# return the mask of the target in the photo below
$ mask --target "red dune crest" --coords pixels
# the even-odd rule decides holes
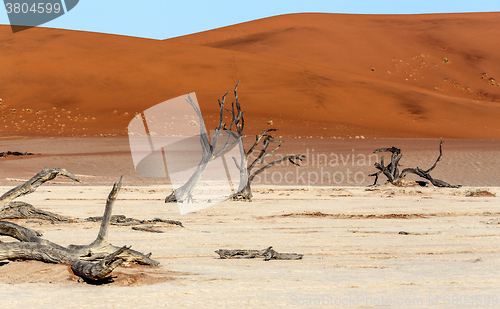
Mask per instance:
[[[77,31],[38,28],[13,34],[9,26],[0,26],[2,70],[0,77],[0,131],[1,135],[126,135],[128,123],[136,113],[169,99],[195,91],[208,127],[214,127],[217,116],[217,99],[240,80],[239,96],[247,121],[247,134],[255,134],[271,124],[284,136],[335,138],[342,137],[393,137],[500,138],[500,43],[496,38],[500,37],[500,13],[469,13],[465,14],[390,15],[296,14],[272,17],[163,41]]]

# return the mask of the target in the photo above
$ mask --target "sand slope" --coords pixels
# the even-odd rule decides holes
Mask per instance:
[[[126,125],[136,113],[163,101],[190,92],[196,93],[209,127],[215,126],[217,99],[242,79],[239,95],[247,117],[247,133],[254,133],[268,127],[267,123],[270,119],[284,136],[332,136],[500,138],[500,87],[498,46],[500,12],[499,13],[455,14],[381,16],[325,14],[298,14],[279,16],[163,41],[85,32],[39,28],[12,34],[9,26],[0,26],[0,97],[2,101],[0,134],[75,135],[126,134]]]

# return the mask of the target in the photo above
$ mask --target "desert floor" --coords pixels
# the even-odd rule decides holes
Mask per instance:
[[[436,306],[447,308],[482,306],[493,307],[499,302],[497,266],[500,262],[500,251],[497,245],[500,235],[498,196],[469,197],[470,187],[456,189],[376,187],[277,187],[255,186],[254,202],[223,202],[197,212],[180,215],[176,204],[164,204],[163,199],[168,188],[164,186],[124,186],[114,206],[114,213],[141,219],[162,218],[180,220],[186,227],[162,226],[163,233],[151,233],[134,230],[129,226],[110,226],[109,241],[115,245],[129,245],[142,252],[152,252],[152,257],[162,264],[157,267],[121,266],[113,272],[115,282],[99,286],[78,282],[66,265],[55,265],[38,262],[2,262],[0,268],[0,284],[3,308],[70,308],[93,307],[121,308],[130,307],[262,308],[262,306],[315,308],[322,307],[370,308],[400,307],[425,308]],[[101,215],[111,186],[52,185],[40,187],[35,193],[19,198],[40,208],[80,219],[75,223],[51,224],[37,221],[15,220],[19,224],[42,231],[45,238],[62,245],[91,243],[98,231],[100,224],[82,220],[88,217]],[[303,260],[285,261],[264,261],[260,259],[221,260],[214,251],[218,249],[263,249],[269,246],[280,252],[296,252],[304,255]],[[500,187],[489,187],[488,192],[500,195]],[[4,193],[10,187],[0,187]]]
[[[330,186],[366,186],[373,183],[374,178],[367,176],[377,170],[372,166],[384,156],[387,165],[390,160],[390,153],[373,154],[374,149],[396,147],[402,150],[401,168],[412,167],[430,168],[439,155],[439,139],[353,139],[285,138],[281,148],[266,163],[280,156],[291,154],[303,154],[307,156],[300,164],[300,169],[286,161],[273,167],[254,180],[255,184],[265,185]],[[74,184],[70,181],[62,178],[52,181],[63,184],[83,186],[94,185],[110,186],[123,175],[125,185],[136,186],[163,185],[170,182],[169,178],[154,178],[142,176],[135,171],[128,137],[52,137],[36,138],[32,136],[22,136],[14,138],[0,138],[1,152],[14,151],[35,153],[35,155],[20,157],[10,156],[0,159],[0,185],[15,186],[29,179],[45,167],[63,167],[81,179],[82,184]],[[500,140],[445,139],[442,147],[443,153],[441,160],[431,174],[435,178],[444,180],[452,184],[460,184],[466,186],[500,186]],[[250,134],[245,140],[245,148],[249,149],[254,140]],[[288,183],[284,180],[286,172],[291,172]],[[255,158],[261,148],[257,147],[255,154],[250,158]],[[410,175],[409,180],[419,179]],[[201,147],[195,154],[201,153]],[[271,144],[269,150],[276,146]],[[199,159],[193,162],[198,163]]]

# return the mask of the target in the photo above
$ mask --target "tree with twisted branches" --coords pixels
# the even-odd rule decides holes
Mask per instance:
[[[243,144],[241,141],[244,136],[244,113],[241,108],[237,91],[240,82],[238,82],[233,90],[234,98],[230,108],[225,108],[225,101],[227,96],[231,91],[226,92],[219,101],[219,122],[214,131],[211,143],[205,128],[203,117],[201,112],[188,95],[187,101],[193,108],[198,116],[200,123],[200,141],[202,148],[202,158],[195,171],[185,184],[172,192],[164,201],[169,202],[184,201],[193,202],[192,193],[201,178],[209,163],[220,156],[231,147],[237,144],[239,149],[240,158],[232,158],[234,163],[239,171],[240,177],[239,185],[236,193],[231,196],[232,199],[250,201],[252,197],[251,187],[251,183],[258,174],[278,163],[288,160],[293,164],[299,166],[297,161],[301,161],[306,155],[288,155],[269,163],[265,164],[265,160],[281,147],[283,141],[275,140],[268,132],[278,131],[275,129],[266,129],[260,135],[256,136],[255,141],[248,151],[245,151]],[[262,141],[262,148],[256,158],[250,162],[250,156],[254,152]],[[228,137],[220,148],[216,146],[222,133]],[[268,148],[271,142],[280,144],[274,149],[268,152]],[[229,126],[224,122],[225,114],[229,114]]]
[[[439,187],[458,188],[462,185],[452,185],[444,181],[438,179],[434,179],[429,173],[436,167],[442,156],[442,147],[443,141],[441,140],[439,149],[440,153],[434,164],[429,169],[425,170],[418,167],[414,168],[406,168],[399,172],[400,161],[402,157],[401,149],[394,147],[377,149],[372,153],[387,152],[391,152],[391,161],[386,167],[384,163],[384,158],[382,155],[380,163],[376,162],[374,165],[378,170],[377,172],[369,175],[376,177],[373,186],[377,184],[379,175],[382,173],[386,176],[389,183],[399,186],[403,185],[405,178],[408,174],[414,174],[431,182],[434,186]],[[418,184],[425,185],[426,181],[417,181]]]

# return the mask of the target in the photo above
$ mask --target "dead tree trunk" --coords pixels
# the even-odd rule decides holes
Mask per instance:
[[[382,155],[380,163],[376,162],[374,165],[379,171],[368,176],[375,176],[374,186],[377,183],[380,173],[383,173],[387,178],[389,183],[393,183],[399,181],[399,170],[398,168],[400,159],[402,158],[401,150],[392,146],[391,148],[385,148],[377,149],[372,153],[387,152],[392,152],[391,159],[391,163],[385,167],[384,162],[384,158]]]
[[[160,263],[149,258],[151,254],[145,255],[133,250],[126,246],[120,247],[114,246],[107,242],[107,236],[113,205],[121,186],[121,180],[117,183],[115,183],[107,199],[104,215],[99,232],[94,242],[88,245],[72,245],[64,247],[41,238],[41,234],[37,232],[8,221],[0,221],[0,235],[13,237],[19,242],[4,242],[0,243],[0,260],[36,260],[51,263],[65,263],[70,265],[74,274],[86,280],[94,281],[103,279],[125,261],[154,266]],[[14,196],[21,192],[29,193],[28,187],[36,189],[43,182],[36,182],[36,186],[32,183],[26,186],[22,185],[8,192]],[[32,179],[32,180],[41,174],[45,176],[44,170]],[[53,171],[59,170],[60,173],[64,169],[49,169]],[[46,179],[42,175],[41,179]]]
[[[399,162],[402,157],[401,150],[395,147],[389,148],[383,148],[375,150],[374,153],[383,152],[391,152],[391,161],[386,167],[384,164],[384,158],[382,155],[380,163],[376,162],[375,166],[379,171],[368,176],[375,176],[375,180],[373,186],[377,184],[379,175],[382,173],[387,177],[387,182],[397,186],[403,186],[407,174],[411,173],[428,180],[436,187],[441,187],[458,188],[462,185],[452,185],[444,181],[431,177],[430,173],[441,159],[442,155],[442,147],[443,141],[441,140],[439,148],[440,153],[434,164],[429,169],[425,170],[418,167],[414,168],[409,168],[403,169],[400,174],[398,166],[400,166]],[[419,184],[424,186],[427,182],[417,182]]]
[[[194,202],[192,194],[208,165],[211,160],[211,152],[206,152],[204,147],[204,152],[202,156],[202,160],[200,162],[197,166],[195,171],[193,174],[185,184],[173,191],[170,195],[166,197],[165,201],[166,203],[173,202],[180,202],[182,203],[185,199],[188,202]]]
[[[216,149],[216,146],[222,131],[227,131],[225,122],[223,124],[224,116],[224,106],[226,97],[230,91],[223,95],[221,100],[219,100],[219,104],[220,114],[219,123],[212,138],[212,141],[210,142],[201,112],[188,94],[188,98],[186,100],[193,108],[198,116],[200,123],[200,143],[202,147],[202,158],[195,171],[185,184],[174,190],[171,194],[166,197],[165,201],[166,203],[173,202],[182,202],[186,200],[189,202],[193,202],[192,192],[193,192],[206,169],[210,161],[214,160],[218,157],[227,149],[236,143],[238,143],[241,137],[237,136],[235,141],[230,142],[230,137],[233,135],[228,135],[228,138],[220,149]],[[230,131],[233,124],[232,120],[229,130]]]
[[[276,129],[267,129],[257,136],[254,143],[247,152],[245,151],[241,142],[240,145],[240,164],[234,157],[233,160],[240,173],[240,181],[238,191],[231,198],[235,200],[240,200],[251,201],[252,195],[251,188],[251,184],[255,177],[267,169],[279,163],[287,160],[293,164],[299,166],[299,164],[295,161],[301,161],[306,155],[288,155],[276,160],[262,166],[267,158],[280,148],[283,141],[276,140],[270,135],[267,133],[277,131]],[[241,110],[241,106],[238,101],[238,96],[237,91],[239,82],[234,89],[234,94],[235,100],[232,104],[232,110],[227,110],[232,116],[237,136],[243,136],[244,125],[243,112]],[[254,159],[250,164],[248,159],[262,140],[262,148],[256,159]],[[280,144],[274,149],[267,154],[267,149],[271,142]],[[253,169],[258,167],[260,164],[260,167],[252,173]]]
[[[64,176],[78,182],[81,182],[74,175],[61,168],[45,168],[23,184],[11,189],[0,197],[0,219],[12,219],[16,218],[29,219],[42,219],[56,221],[69,221],[68,217],[61,216],[47,211],[39,210],[27,203],[15,201],[13,200],[19,197],[34,192],[42,184],[59,176]]]
[[[300,166],[296,161],[301,161],[306,155],[288,155],[273,161],[262,166],[267,158],[280,148],[283,141],[274,140],[272,136],[267,134],[269,132],[278,130],[273,129],[264,130],[259,136],[256,136],[256,140],[250,149],[246,152],[240,149],[242,153],[242,164],[238,164],[237,160],[233,160],[239,170],[241,175],[240,180],[240,185],[237,193],[232,196],[232,199],[237,200],[242,200],[251,201],[252,196],[251,188],[251,184],[255,177],[269,168],[279,163],[287,160],[294,165]],[[262,148],[258,156],[250,164],[248,159],[262,140]],[[276,143],[280,143],[277,147],[268,153],[267,154],[267,149],[271,142]],[[260,165],[261,167],[254,171],[252,171]]]

